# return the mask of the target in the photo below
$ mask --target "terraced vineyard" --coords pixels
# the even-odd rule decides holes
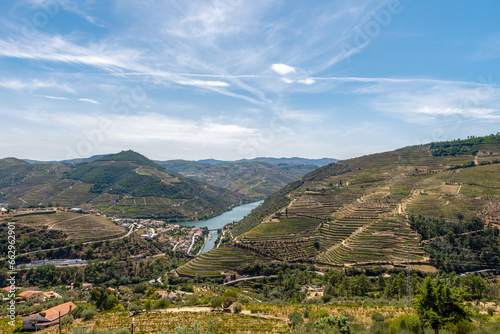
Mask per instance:
[[[254,252],[246,248],[228,245],[224,245],[208,253],[202,254],[177,270],[177,274],[185,276],[194,276],[197,274],[203,277],[210,277],[219,276],[226,271],[233,270],[241,266],[246,264],[265,260],[265,258]]]
[[[125,229],[114,224],[109,220],[101,216],[87,215],[75,213],[58,211],[52,214],[43,214],[15,217],[12,220],[19,226],[28,226],[38,230],[42,229],[51,230],[60,230],[66,235],[68,240],[73,241],[80,241],[84,242],[118,237],[128,233]]]
[[[231,246],[244,248],[268,260],[287,261],[313,261],[319,265],[334,266],[358,266],[370,264],[391,265],[405,265],[408,257],[413,264],[423,266],[431,265],[430,257],[423,249],[419,236],[407,223],[410,214],[441,218],[456,221],[457,217],[470,218],[481,216],[497,225],[500,208],[500,145],[479,146],[470,152],[477,152],[476,156],[466,154],[441,156],[431,151],[428,144],[343,161],[320,168],[306,175],[286,191],[267,200],[256,212],[233,227],[233,231],[245,231],[234,235]],[[212,252],[187,264],[193,274],[207,267],[212,267],[212,274],[219,270],[217,258],[210,257]],[[230,260],[240,266],[250,258],[234,258]],[[256,227],[252,220],[253,216],[264,217]],[[275,207],[274,203],[284,203],[274,211],[268,209]],[[248,223],[255,227],[248,230],[243,227]],[[460,140],[448,145],[460,145]],[[224,270],[232,268],[226,263]]]

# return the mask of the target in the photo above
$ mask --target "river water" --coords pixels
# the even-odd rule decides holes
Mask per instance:
[[[175,223],[181,226],[193,226],[199,228],[208,227],[209,230],[216,229],[222,229],[225,225],[234,221],[238,221],[242,219],[255,208],[263,202],[263,200],[259,201],[234,207],[233,209],[213,218],[207,220],[201,221],[195,221]],[[212,237],[210,240],[207,240],[201,253],[205,253],[211,250],[215,247],[215,242],[218,236],[218,231],[211,231]]]

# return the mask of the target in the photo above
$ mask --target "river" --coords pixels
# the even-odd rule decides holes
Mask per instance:
[[[174,223],[183,226],[193,226],[199,228],[208,227],[209,230],[216,229],[222,229],[225,225],[234,221],[238,221],[242,219],[255,208],[263,202],[263,200],[259,201],[234,207],[233,209],[213,218],[207,220],[201,221],[190,221],[186,222]],[[215,242],[218,236],[218,231],[211,231],[212,238],[205,243],[202,253],[205,253],[211,250],[215,247]]]

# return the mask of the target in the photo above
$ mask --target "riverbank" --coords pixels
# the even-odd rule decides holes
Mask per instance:
[[[210,219],[202,221],[179,222],[175,224],[182,226],[192,226],[198,228],[202,228],[207,227],[212,234],[212,238],[210,239],[207,238],[204,246],[199,254],[205,253],[216,247],[215,242],[219,236],[218,230],[222,230],[225,225],[229,223],[236,222],[242,219],[254,209],[260,205],[264,201],[262,200],[256,202],[245,204],[237,206],[230,210],[220,215]]]

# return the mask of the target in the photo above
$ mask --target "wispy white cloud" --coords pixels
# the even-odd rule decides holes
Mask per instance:
[[[206,87],[204,86],[211,87],[226,87],[230,85],[226,82],[220,81],[212,81],[194,80],[190,80],[186,81],[178,81],[179,84],[186,85],[197,86]]]
[[[79,98],[78,101],[87,102],[94,104],[100,104],[99,102],[91,99],[85,98]]]
[[[7,80],[0,81],[0,87],[9,89],[18,90],[36,90],[48,88],[51,88],[68,92],[74,93],[74,90],[65,84],[58,83],[53,80],[48,81],[36,80],[26,80],[13,79]]]
[[[60,36],[50,36],[43,34],[39,34],[38,38],[30,40],[30,44],[20,44],[5,40],[0,40],[0,57],[6,57],[30,60],[37,60],[67,63],[80,64],[98,67],[115,72],[116,70],[125,69],[136,69],[136,61],[139,56],[140,52],[136,50],[106,43],[84,46],[71,42]]]
[[[47,95],[43,95],[41,96],[48,99],[59,100],[69,100],[69,98],[63,97],[51,96]]]
[[[301,83],[308,85],[311,85],[315,83],[316,81],[312,78],[307,78],[303,79],[300,79],[296,82]]]
[[[285,75],[296,72],[296,70],[295,68],[285,64],[281,64],[277,63],[271,65],[271,69],[277,73],[281,75]]]

